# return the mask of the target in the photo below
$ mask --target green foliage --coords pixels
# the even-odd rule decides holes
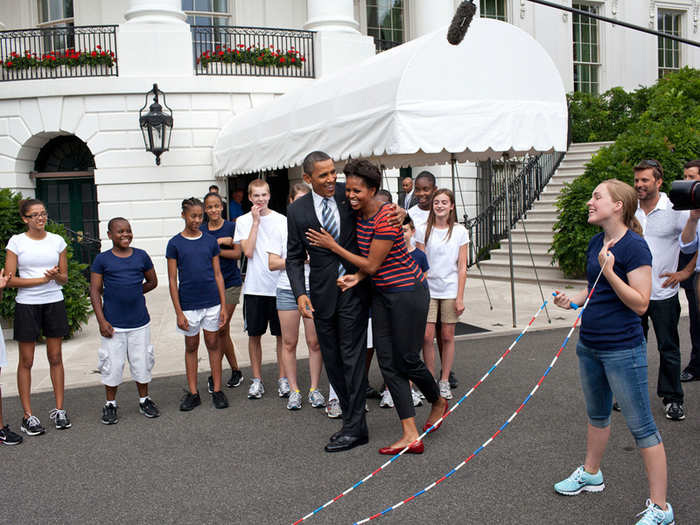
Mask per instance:
[[[641,87],[630,93],[619,87],[615,87],[600,95],[593,95],[588,93],[576,92],[567,95],[570,117],[572,138],[572,142],[586,142],[613,141],[633,123],[637,121],[648,106],[650,88]]]
[[[86,324],[91,311],[91,307],[88,295],[89,286],[83,272],[87,268],[87,264],[82,264],[73,258],[72,239],[63,226],[57,223],[47,223],[46,231],[60,235],[66,240],[68,261],[68,282],[63,286],[63,290],[71,336],[80,328],[81,324]],[[4,267],[7,243],[12,235],[25,231],[25,226],[18,213],[18,206],[22,195],[3,188],[0,192],[0,267]],[[9,288],[4,290],[2,301],[0,301],[0,316],[6,319],[14,319],[15,300],[17,289]]]
[[[589,240],[600,229],[587,223],[587,203],[594,188],[605,179],[616,178],[632,185],[634,176],[633,168],[640,160],[653,158],[661,162],[665,174],[663,191],[668,191],[671,182],[682,177],[682,166],[686,161],[700,157],[700,70],[685,68],[679,72],[663,78],[651,88],[645,88],[646,110],[620,134],[614,144],[601,149],[587,166],[585,172],[564,188],[557,202],[560,213],[552,245],[553,257],[565,274],[571,277],[582,277],[585,273],[585,252]]]

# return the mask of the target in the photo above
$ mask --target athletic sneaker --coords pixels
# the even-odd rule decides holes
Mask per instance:
[[[440,396],[444,398],[449,400],[453,398],[453,395],[452,395],[450,386],[449,381],[439,381],[439,390]]]
[[[338,399],[330,399],[326,407],[326,413],[329,418],[334,419],[342,417],[342,411],[340,407]]]
[[[420,395],[415,389],[411,388],[411,393],[414,407],[419,407],[423,405],[423,403],[422,399]]]
[[[449,383],[451,389],[455,389],[458,388],[458,381],[455,374],[454,375],[454,371],[450,371],[448,378]]]
[[[208,393],[213,395],[214,389],[213,377],[209,376],[207,380]]]
[[[289,397],[291,391],[288,379],[286,377],[282,377],[278,379],[278,393],[279,397],[284,398]]]
[[[217,391],[212,393],[212,400],[213,406],[217,409],[224,409],[230,407],[226,395],[221,391]]]
[[[288,399],[287,406],[287,410],[297,410],[301,409],[302,405],[302,398],[301,393],[297,390],[290,392]]]
[[[180,411],[190,411],[201,404],[201,399],[199,393],[192,393],[187,390],[182,399],[179,407]]]
[[[231,377],[227,383],[227,388],[234,388],[240,386],[243,379],[243,375],[239,368],[231,371]]]
[[[650,499],[646,499],[646,509],[636,516],[643,516],[635,525],[674,525],[674,513],[671,505],[667,501],[667,510],[665,511],[655,504]]]
[[[381,399],[379,405],[382,408],[392,408],[394,407],[394,403],[391,394],[387,388],[382,392]]]
[[[309,389],[308,400],[313,408],[321,408],[326,406],[326,401],[322,393],[317,389]]]
[[[148,418],[156,418],[160,416],[160,411],[158,407],[152,400],[149,396],[143,403],[139,402],[139,410],[141,414]]]
[[[683,403],[672,402],[665,405],[665,410],[666,418],[670,420],[679,421],[686,419]]]
[[[557,493],[564,495],[576,495],[583,491],[594,492],[601,492],[605,487],[601,469],[595,474],[590,474],[584,470],[584,466],[580,466],[566,479],[555,484],[554,488]]]
[[[102,412],[102,416],[101,420],[103,424],[108,425],[112,425],[118,423],[117,406],[108,403],[103,406]]]
[[[248,399],[261,399],[264,393],[264,387],[260,378],[253,378],[247,394]]]
[[[61,430],[71,428],[72,425],[69,419],[65,410],[61,409],[52,409],[49,414],[50,419],[54,421],[56,429]]]
[[[27,418],[23,418],[20,430],[25,433],[29,436],[36,436],[45,433],[45,429],[41,424],[39,419],[35,416],[31,415]]]
[[[4,425],[6,426],[0,428],[0,443],[7,446],[16,445],[22,443],[23,437],[11,431],[8,425]]]

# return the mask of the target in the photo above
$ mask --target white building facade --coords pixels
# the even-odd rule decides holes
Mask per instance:
[[[449,24],[458,0],[0,0],[0,102],[0,185],[45,200],[53,217],[78,232],[106,240],[106,222],[115,215],[129,218],[135,231],[134,245],[150,252],[159,274],[166,273],[164,254],[168,239],[182,229],[179,204],[184,197],[205,195],[210,184],[218,184],[227,195],[258,175],[267,178],[276,194],[276,205],[282,212],[289,181],[301,177],[297,169],[216,180],[213,175],[212,148],[222,126],[236,115],[266,103],[288,91],[310,85],[317,78],[356,63],[377,52]],[[481,15],[505,20],[530,33],[551,55],[568,90],[602,92],[615,85],[630,89],[655,82],[665,72],[684,66],[700,66],[700,50],[520,0],[480,0]],[[603,2],[574,1],[572,6],[646,27],[655,28],[697,41],[700,0],[607,0]],[[153,82],[164,92],[174,120],[170,151],[163,154],[160,167],[155,165],[154,156],[145,150],[138,118]],[[17,63],[28,51],[40,60],[54,48],[59,53],[115,54],[115,64],[48,67],[40,66],[18,71]],[[233,53],[238,46],[272,48],[274,66],[212,63],[204,68],[201,53]],[[460,166],[462,211],[476,212],[476,169]],[[448,186],[449,168],[430,168]],[[388,173],[388,189],[397,192],[398,173]],[[227,30],[227,26],[254,27],[260,30]],[[115,26],[82,32],[83,26]],[[192,26],[214,26],[197,32]],[[32,35],[15,31],[33,28]],[[572,0],[559,0],[571,7]]]

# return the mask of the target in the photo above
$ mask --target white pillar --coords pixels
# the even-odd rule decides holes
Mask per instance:
[[[186,21],[186,15],[180,8],[181,4],[180,0],[129,0],[127,9],[124,14],[126,22],[120,25],[117,42],[118,46],[119,72],[120,76],[149,77],[155,81],[160,77],[180,77],[193,75],[192,41],[190,28]],[[168,85],[160,86],[167,91]]]
[[[419,37],[435,30],[449,25],[455,12],[455,4],[454,0],[432,0],[428,1],[420,0],[413,2],[414,10],[412,14],[412,19],[414,22],[414,37]]]
[[[354,17],[354,9],[353,0],[307,0],[307,11],[308,19],[303,29],[318,31],[324,31],[347,32],[357,34],[359,33],[359,24]]]
[[[314,36],[314,65],[317,76],[325,76],[338,70],[359,62],[375,54],[374,42],[372,38],[361,34],[359,30],[359,25],[354,16],[353,0],[307,0],[307,8],[308,18],[304,28],[308,30],[318,31]]]

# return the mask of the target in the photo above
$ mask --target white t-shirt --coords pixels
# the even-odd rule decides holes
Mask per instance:
[[[286,217],[270,209],[268,214],[260,218],[253,257],[248,259],[245,281],[243,285],[243,294],[275,297],[280,271],[269,271],[269,259],[268,252],[272,251],[275,237],[282,228],[287,229]],[[252,213],[248,212],[237,219],[234,237],[234,243],[238,243],[249,238],[253,222]]]
[[[426,225],[416,229],[415,237],[417,242],[424,244],[430,268],[427,273],[427,277],[431,298],[442,299],[456,299],[458,290],[458,260],[460,247],[469,244],[469,235],[465,227],[457,222],[453,227],[451,236],[447,240],[448,228],[440,229],[433,227],[427,245],[425,241]]]
[[[430,210],[422,210],[417,204],[407,210],[407,212],[414,224],[416,231],[421,227],[425,228],[429,216]],[[414,248],[416,242],[421,242],[415,234],[411,239],[411,244]]]
[[[285,223],[285,227],[274,233],[271,237],[270,247],[267,252],[274,254],[286,260],[287,254],[287,250],[288,230]],[[286,270],[279,271],[279,279],[277,284],[277,288],[285,290],[291,290],[291,285]],[[305,274],[305,282],[306,290],[309,291],[309,280],[310,268],[309,264],[304,264]]]
[[[17,269],[18,277],[30,279],[35,278],[42,278],[47,270],[58,265],[60,253],[67,248],[66,242],[61,236],[46,231],[46,237],[40,240],[33,240],[24,233],[12,236],[7,245],[7,249],[17,255],[18,263]],[[26,288],[18,288],[16,302],[20,304],[49,304],[63,300],[62,287],[53,280],[48,283]]]

